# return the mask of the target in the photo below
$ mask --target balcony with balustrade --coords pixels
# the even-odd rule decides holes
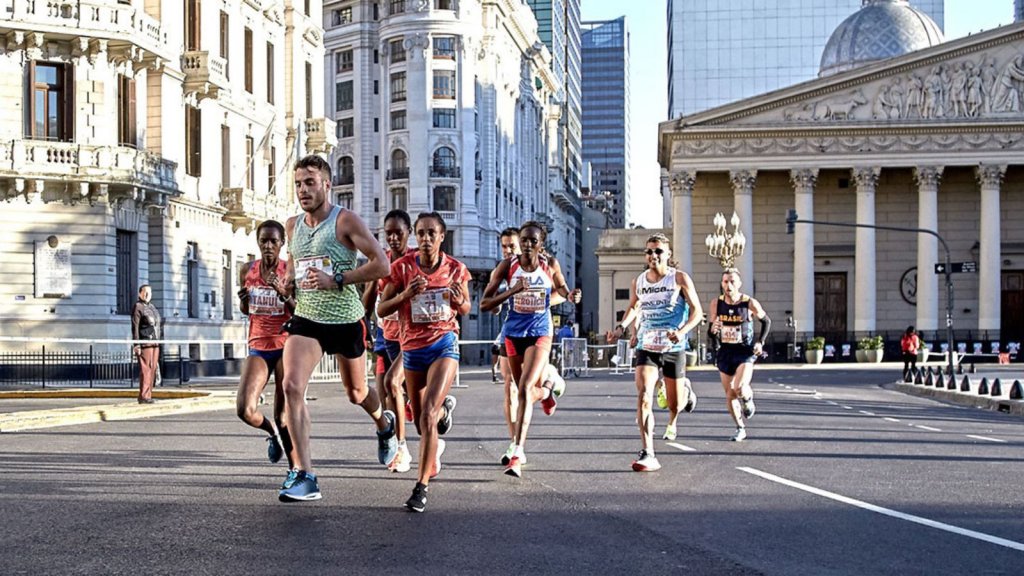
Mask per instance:
[[[253,231],[259,222],[269,219],[278,219],[287,215],[287,205],[283,198],[277,195],[258,193],[250,189],[249,188],[222,188],[220,192],[220,204],[227,211],[222,217],[223,221],[231,223],[233,232],[243,228],[247,234]]]
[[[214,55],[207,51],[188,51],[181,56],[182,71],[185,76],[183,84],[185,94],[195,94],[197,101],[206,98],[217,98],[221,91],[227,91],[229,86],[226,70],[226,60]]]
[[[308,154],[320,154],[329,155],[337,145],[338,141],[336,134],[336,122],[332,119],[324,117],[318,117],[314,118],[306,118],[305,123],[306,141],[305,146]]]

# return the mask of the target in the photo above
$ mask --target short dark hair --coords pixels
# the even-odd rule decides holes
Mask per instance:
[[[405,210],[399,209],[393,209],[387,213],[384,219],[385,222],[391,219],[397,219],[404,223],[407,229],[412,229],[412,225],[411,220],[409,214]]]
[[[295,165],[295,170],[302,168],[313,168],[318,169],[324,174],[327,181],[331,181],[332,171],[330,164],[323,158],[315,154],[310,154],[298,160]]]
[[[447,232],[446,224],[443,218],[439,213],[435,211],[429,212],[422,212],[418,214],[415,224],[418,224],[419,221],[426,218],[432,218],[436,220],[440,225],[443,233]]]
[[[285,228],[281,223],[277,221],[272,219],[268,219],[260,223],[256,230],[257,239],[263,228],[270,228],[278,232],[283,241],[286,236]]]
[[[528,220],[521,225],[519,229],[520,233],[521,233],[526,229],[531,227],[536,228],[540,231],[541,239],[542,243],[546,241],[546,237],[547,233],[546,227],[542,224],[536,221],[532,220]]]
[[[139,288],[138,292],[141,293],[144,289],[149,288],[150,288],[150,285],[148,284],[143,284],[139,286]]]
[[[500,237],[519,237],[519,229],[512,227],[508,227],[501,231]]]

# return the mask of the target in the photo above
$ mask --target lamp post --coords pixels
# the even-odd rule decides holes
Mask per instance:
[[[724,270],[735,265],[735,259],[742,255],[745,249],[746,239],[739,227],[740,217],[734,212],[729,222],[734,229],[731,233],[726,230],[726,219],[722,213],[716,213],[713,222],[715,229],[714,233],[707,235],[705,242],[706,247],[710,256],[718,260]]]
[[[953,313],[954,291],[952,281],[951,259],[949,247],[945,241],[937,232],[928,229],[918,228],[836,222],[800,219],[795,209],[789,209],[787,213],[787,234],[792,234],[796,223],[816,224],[845,227],[878,229],[903,232],[920,233],[932,235],[939,241],[945,252],[945,259],[944,274],[947,291],[946,314],[946,328],[948,371],[950,378],[954,377],[955,373],[953,325]]]

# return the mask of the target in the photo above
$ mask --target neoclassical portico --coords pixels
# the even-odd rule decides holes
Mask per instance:
[[[956,275],[955,328],[971,331],[971,338],[998,340],[1006,311],[1001,310],[1006,273],[1024,268],[1024,233],[1019,214],[1024,207],[1024,56],[1024,24],[1018,23],[660,124],[660,162],[668,174],[672,198],[672,229],[677,250],[694,247],[710,230],[714,212],[737,212],[749,245],[739,265],[746,284],[776,316],[788,311],[802,335],[825,329],[815,310],[842,315],[843,330],[858,335],[901,330],[911,323],[925,331],[944,330],[946,296],[933,266],[946,258],[934,235],[798,224],[792,236],[785,233],[785,211],[794,207],[802,219],[936,230],[950,246],[952,261],[977,261],[978,275]],[[697,248],[690,268],[703,298],[715,292],[718,266]]]

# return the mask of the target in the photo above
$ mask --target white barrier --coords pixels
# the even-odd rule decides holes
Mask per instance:
[[[612,357],[611,362],[613,366],[612,373],[615,374],[632,373],[635,369],[633,365],[634,357],[634,348],[629,345],[629,340],[618,340],[616,346],[616,354]]]
[[[589,377],[589,357],[587,340],[583,338],[564,338],[561,342],[561,374],[565,379],[571,371],[575,377]]]

